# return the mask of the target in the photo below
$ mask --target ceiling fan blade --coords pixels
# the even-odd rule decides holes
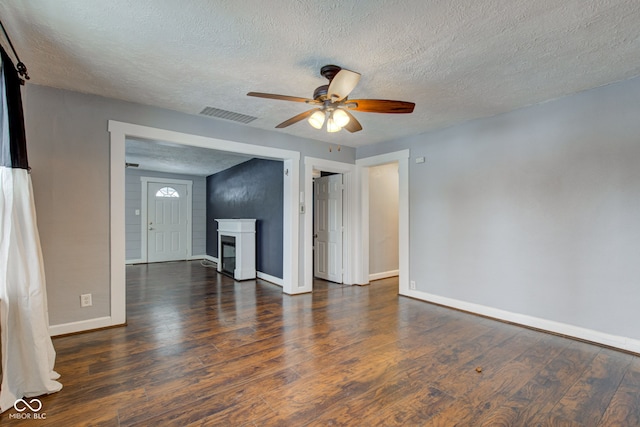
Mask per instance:
[[[352,133],[362,130],[362,127],[358,120],[349,112],[345,110],[343,110],[349,117],[350,118],[349,123],[342,128]]]
[[[361,99],[355,100],[349,99],[346,103],[346,107],[352,110],[364,112],[383,113],[404,114],[413,112],[416,103],[401,101],[369,99]]]
[[[349,70],[341,69],[335,76],[330,83],[327,95],[333,101],[339,101],[347,97],[355,87],[359,81],[361,74]]]
[[[300,102],[312,104],[319,104],[319,102],[312,99],[282,95],[266,93],[256,92],[249,92],[246,96],[250,96],[271,99],[283,100],[287,101]]]
[[[322,110],[319,108],[315,108],[297,115],[283,122],[276,126],[276,128],[284,128],[296,123],[307,118],[313,114],[314,112]]]

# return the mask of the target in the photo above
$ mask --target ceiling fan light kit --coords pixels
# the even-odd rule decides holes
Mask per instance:
[[[321,110],[317,110],[309,117],[308,121],[311,126],[317,129],[321,129],[324,123],[325,119],[326,113]]]
[[[352,133],[362,130],[362,126],[358,121],[348,110],[364,112],[406,114],[413,112],[415,104],[411,102],[401,101],[369,99],[348,100],[348,96],[358,83],[361,77],[359,73],[341,68],[335,65],[327,65],[321,68],[321,75],[329,80],[329,85],[319,86],[314,92],[313,99],[257,92],[250,92],[246,95],[257,97],[305,103],[318,106],[313,109],[297,115],[277,125],[276,128],[284,128],[300,121],[306,119],[310,125],[316,129],[322,129],[325,122],[327,132],[338,132],[343,128]]]
[[[333,118],[332,117],[328,117],[330,118],[327,121],[327,132],[331,133],[340,131],[342,128],[336,124]]]
[[[345,127],[349,122],[350,120],[349,116],[346,114],[344,110],[340,109],[335,109],[331,115],[335,124],[341,128]]]
[[[322,129],[326,119],[327,127],[327,132],[337,132],[346,126],[350,121],[349,115],[342,109],[327,107],[321,110],[318,110],[309,116],[308,121],[311,126],[317,129]]]

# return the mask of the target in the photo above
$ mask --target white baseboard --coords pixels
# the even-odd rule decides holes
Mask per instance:
[[[106,317],[103,317],[68,323],[49,326],[49,333],[51,337],[55,336],[98,329],[113,326],[117,326],[118,324],[113,322],[111,315]]]
[[[262,272],[257,271],[259,272],[256,272],[256,276],[260,279],[264,280],[277,285],[283,287],[283,279],[272,276]]]
[[[409,290],[400,294],[403,295],[449,307],[509,322],[574,338],[604,345],[636,353],[640,353],[640,340],[619,336],[609,334],[568,324],[507,311],[463,301],[440,296],[414,290]]]
[[[204,259],[215,263],[218,264],[218,258],[207,255],[203,255],[198,258],[200,259]]]
[[[398,276],[399,274],[399,270],[395,269],[397,270],[392,270],[384,272],[369,274],[369,280],[371,281],[378,280],[386,278]]]
[[[194,255],[187,257],[187,260],[197,260],[206,259],[213,260],[215,261],[212,261],[217,263],[217,258],[214,258],[207,255],[201,254],[203,255]],[[126,260],[125,263],[127,265],[131,265],[143,263],[147,263],[147,260],[142,259],[140,258],[141,259],[136,259]]]
[[[277,285],[283,287],[283,279],[258,271],[256,271],[256,277],[260,279],[264,280]],[[204,255],[199,257],[201,259],[205,259],[212,262],[218,264],[219,259],[208,255]]]

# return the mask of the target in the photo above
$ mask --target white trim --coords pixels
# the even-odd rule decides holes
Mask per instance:
[[[619,336],[609,334],[564,323],[507,311],[482,305],[449,298],[431,294],[415,290],[409,290],[405,295],[410,297],[464,311],[512,323],[558,334],[637,353],[640,353],[640,340]]]
[[[188,219],[186,235],[187,240],[186,243],[187,253],[185,258],[177,258],[174,260],[191,259],[192,255],[192,228],[193,218],[192,209],[193,201],[192,196],[193,180],[188,180],[165,178],[159,178],[144,176],[140,176],[141,188],[141,258],[144,262],[148,262],[148,229],[147,225],[148,205],[148,183],[155,183],[187,185],[187,195],[186,199],[187,207],[187,219]]]
[[[354,279],[354,273],[356,260],[354,252],[354,242],[356,238],[357,224],[357,212],[355,200],[357,199],[356,172],[356,168],[353,164],[348,166],[351,172],[343,173],[343,200],[342,204],[343,216],[343,275],[342,284],[352,285],[356,283]]]
[[[409,233],[409,162],[410,152],[409,149],[356,160],[358,171],[358,180],[360,195],[358,239],[357,238],[359,262],[356,276],[359,284],[364,284],[369,275],[369,191],[368,168],[374,166],[397,162],[399,179],[399,210],[398,214],[399,228],[398,232],[399,244],[399,291],[400,295],[406,295],[409,290],[409,246],[410,242]]]
[[[193,181],[191,180],[178,179],[170,178],[151,177],[145,176],[140,176],[140,181],[149,182],[164,183],[171,184],[173,183],[191,185],[192,187]]]
[[[369,273],[370,266],[369,257],[369,233],[370,229],[369,206],[369,175],[368,170],[358,166],[356,161],[358,171],[357,176],[359,196],[356,200],[357,206],[357,211],[361,217],[358,226],[359,238],[355,241],[357,257],[356,271],[355,275],[356,283],[361,285],[368,284],[370,280]]]
[[[103,317],[55,325],[49,326],[49,332],[50,336],[55,336],[85,331],[120,325],[124,325],[124,322],[120,324],[114,323],[111,315],[106,317]]]
[[[217,257],[215,257],[208,255],[202,255],[201,258],[202,259],[210,261],[215,263],[218,264],[219,260]]]
[[[110,324],[98,327],[122,324],[126,323],[126,284],[125,263],[126,256],[125,247],[125,165],[125,134],[121,132],[110,132],[110,261]],[[92,329],[91,323],[80,322],[82,326],[86,326],[85,330]]]
[[[291,159],[300,160],[300,152],[233,141],[162,129],[111,120],[109,120],[108,129],[112,134],[122,134],[122,136],[144,138],[176,143],[182,145],[187,145],[213,149],[273,159],[281,159],[279,160]]]
[[[285,181],[283,196],[284,203],[283,214],[283,277],[282,282],[283,292],[289,294],[296,294],[305,292],[303,284],[299,279],[299,233],[298,194],[300,185],[299,164],[300,166],[299,153],[296,153],[299,157],[284,160],[283,164],[284,172],[284,183]]]
[[[399,270],[390,270],[390,271],[375,273],[369,274],[369,281],[371,281],[383,279],[391,277],[399,276]]]
[[[126,260],[125,263],[127,265],[132,265],[144,263],[147,263],[147,261],[142,259],[129,259],[131,260]],[[192,255],[187,258],[187,260],[198,260],[205,259],[209,256],[202,254],[198,254],[200,255]],[[210,258],[214,259],[217,264],[217,258],[209,257]]]
[[[324,171],[343,174],[343,184],[344,188],[343,199],[343,225],[344,229],[343,240],[343,284],[354,285],[354,267],[356,260],[353,243],[357,238],[357,219],[355,206],[353,201],[357,192],[356,180],[354,176],[356,171],[355,165],[323,159],[304,156],[304,184],[305,192],[304,196],[306,209],[304,215],[305,220],[303,237],[304,257],[304,276],[303,283],[300,289],[304,292],[311,292],[313,288],[313,222],[312,218],[313,212],[308,211],[313,205],[313,169]]]
[[[258,157],[283,160],[285,168],[289,170],[289,175],[284,178],[284,198],[283,205],[285,221],[292,220],[284,224],[283,235],[283,293],[299,293],[298,261],[299,245],[298,210],[298,199],[292,196],[298,194],[300,185],[299,178],[300,156],[299,152],[202,136],[109,120],[108,129],[110,136],[110,287],[111,315],[107,324],[100,327],[125,324],[126,320],[125,243],[125,210],[124,206],[125,194],[125,140],[127,136],[170,142],[177,144],[186,145],[252,155]],[[87,323],[82,323],[89,326],[81,330],[96,328]]]
[[[271,283],[282,287],[283,285],[283,280],[274,276],[258,271],[256,273],[257,278],[267,281]]]

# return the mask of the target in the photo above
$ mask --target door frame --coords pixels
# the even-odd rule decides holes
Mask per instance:
[[[360,159],[356,160],[358,180],[360,215],[358,221],[360,239],[358,241],[359,256],[357,260],[358,283],[369,283],[369,209],[369,167],[398,162],[399,195],[398,219],[399,223],[398,236],[399,242],[399,295],[410,295],[409,280],[410,265],[409,260],[409,248],[410,244],[409,231],[409,167],[410,149]]]
[[[144,176],[140,177],[141,185],[141,259],[143,263],[148,263],[148,228],[147,224],[148,206],[148,183],[174,184],[187,185],[187,195],[186,199],[187,207],[187,239],[186,244],[187,250],[186,259],[190,259],[192,255],[192,225],[193,221],[192,212],[192,193],[193,181],[189,180],[185,180],[168,178],[158,178]]]
[[[355,279],[356,254],[354,243],[360,237],[356,234],[358,217],[357,212],[357,200],[356,165],[329,160],[304,156],[304,192],[301,196],[301,203],[304,198],[302,210],[305,212],[304,219],[303,245],[304,249],[304,277],[302,289],[310,293],[313,289],[313,213],[304,207],[312,208],[313,204],[313,169],[317,170],[342,174],[344,190],[343,195],[343,225],[344,229],[343,238],[343,284],[348,285],[359,284]]]
[[[282,160],[284,169],[283,194],[283,293],[292,294],[305,292],[300,284],[299,275],[299,205],[298,198],[300,183],[300,152],[197,135],[112,120],[108,120],[110,147],[110,315],[89,324],[84,324],[82,330],[126,324],[126,267],[125,244],[125,145],[127,137],[135,137],[150,140],[170,142],[181,145],[188,145],[250,155],[263,158]]]

